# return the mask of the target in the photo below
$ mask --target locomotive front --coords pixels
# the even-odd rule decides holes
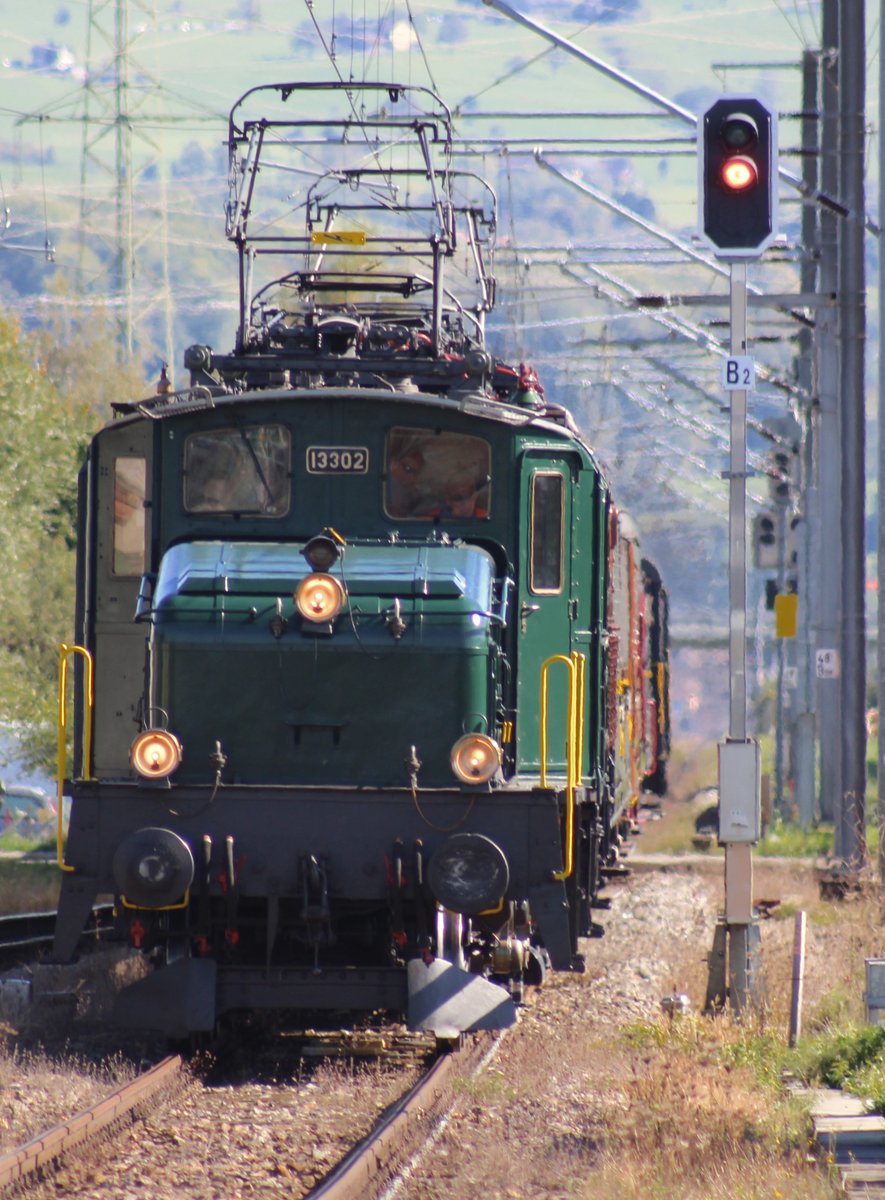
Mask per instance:
[[[463,399],[327,391],[232,397],[192,413],[170,396],[106,428],[94,440],[83,479],[84,519],[93,514],[96,534],[79,560],[83,618],[80,636],[96,666],[96,704],[74,791],[55,954],[73,954],[86,908],[100,892],[116,895],[124,935],[163,967],[121,994],[117,1020],[177,1033],[212,1027],[219,1013],[238,1008],[386,1008],[408,1012],[414,1025],[449,1031],[512,1021],[510,996],[482,977],[504,982],[511,993],[540,978],[551,951],[559,967],[571,963],[561,842],[561,788],[519,779],[518,733],[537,759],[537,700],[527,700],[517,721],[515,640],[542,603],[568,611],[561,585],[552,593],[539,562],[514,565],[525,515],[506,483],[524,452],[509,420],[471,414]],[[527,488],[541,542],[554,456],[578,457],[568,431],[557,431],[534,473],[548,486]],[[136,479],[142,482],[140,539],[136,548],[120,500]],[[329,446],[327,427],[356,428],[358,444]],[[538,597],[533,606],[518,597],[533,571]],[[540,946],[534,909],[547,910],[545,949]],[[564,749],[550,747],[551,768],[565,773]],[[556,695],[552,728],[563,728],[565,709]],[[453,498],[471,480],[470,502]],[[421,468],[404,479],[403,460]]]

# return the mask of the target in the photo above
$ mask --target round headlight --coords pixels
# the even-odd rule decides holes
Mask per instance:
[[[146,778],[165,778],[178,768],[182,758],[182,746],[175,735],[165,730],[146,730],[136,737],[130,748],[130,763],[135,771]]]
[[[333,621],[345,604],[346,594],[343,585],[337,578],[327,574],[313,574],[304,578],[299,584],[294,594],[294,601],[299,612],[304,619],[317,623],[327,623]]]
[[[304,556],[315,571],[327,571],[341,556],[343,541],[339,536],[338,542],[326,533],[311,538],[302,550]]]
[[[502,760],[501,749],[493,739],[484,734],[473,733],[462,736],[454,745],[449,758],[453,772],[462,783],[482,784],[488,782],[500,767]]]
[[[459,833],[451,836],[435,851],[428,865],[428,881],[432,894],[446,909],[464,914],[480,913],[497,905],[505,894],[509,884],[509,868],[506,857],[498,845],[486,836],[472,833]]]
[[[112,861],[112,871],[118,891],[131,905],[150,908],[165,907],[181,899],[194,880],[194,860],[189,846],[178,834],[164,828],[143,828],[128,835],[118,846]]]

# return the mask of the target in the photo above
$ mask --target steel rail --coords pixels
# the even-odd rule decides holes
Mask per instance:
[[[30,951],[52,944],[57,913],[51,911],[5,915],[0,918],[0,964],[14,959],[21,951]],[[113,930],[113,904],[100,904],[93,907],[91,920],[84,931],[84,937],[99,936]]]
[[[178,1055],[168,1057],[132,1082],[117,1089],[102,1101],[43,1133],[16,1149],[0,1156],[0,1191],[19,1182],[28,1176],[48,1168],[57,1161],[130,1113],[139,1105],[151,1099],[176,1079],[183,1063]]]
[[[353,1148],[321,1183],[308,1194],[307,1200],[365,1200],[374,1195],[395,1171],[394,1163],[407,1155],[409,1146],[425,1138],[427,1125],[434,1119],[434,1113],[449,1086],[453,1070],[463,1065],[471,1066],[482,1061],[496,1035],[480,1034],[466,1047],[440,1056],[426,1074],[390,1108],[375,1128]]]

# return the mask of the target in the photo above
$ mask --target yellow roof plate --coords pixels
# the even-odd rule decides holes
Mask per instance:
[[[338,244],[351,245],[365,245],[368,237],[364,231],[313,231],[311,235],[311,242],[315,245],[334,245]]]

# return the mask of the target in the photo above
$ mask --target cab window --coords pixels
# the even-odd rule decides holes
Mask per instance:
[[[482,438],[453,432],[394,426],[387,434],[383,502],[386,515],[394,519],[452,521],[486,519],[491,511],[491,456],[489,444]]]
[[[184,445],[184,508],[189,513],[216,513],[277,517],[288,512],[290,504],[290,433],[286,427],[275,424],[204,431],[187,436]]]
[[[532,476],[531,503],[531,553],[530,590],[536,594],[556,594],[562,590],[563,569],[562,565],[564,500],[564,477],[560,473],[539,471]]]
[[[113,525],[113,574],[118,575],[143,575],[145,568],[145,537],[146,515],[144,506],[146,490],[146,462],[143,457],[119,457],[114,460]]]

